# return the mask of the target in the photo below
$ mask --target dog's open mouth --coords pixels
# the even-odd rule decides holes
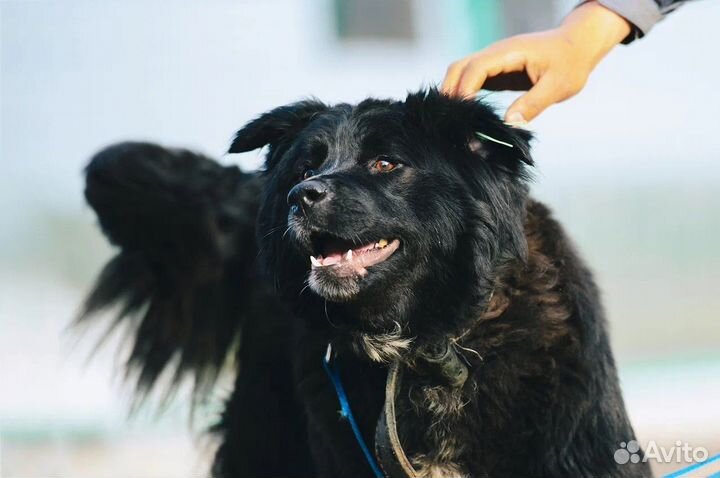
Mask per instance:
[[[400,246],[400,239],[379,239],[378,241],[366,244],[359,247],[351,241],[325,234],[321,234],[312,237],[313,248],[317,255],[310,255],[311,269],[327,268],[335,274],[342,276],[354,275],[365,276],[368,268],[387,260]]]

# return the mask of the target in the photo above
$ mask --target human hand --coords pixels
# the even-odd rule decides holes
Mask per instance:
[[[449,95],[466,97],[472,96],[481,89],[527,91],[510,106],[505,115],[505,121],[514,124],[522,124],[535,118],[548,107],[572,97],[583,88],[591,72],[610,50],[630,34],[631,26],[624,18],[593,1],[582,5],[571,12],[558,28],[542,32],[515,36],[498,42],[483,50],[468,56],[450,65],[442,85],[442,91]]]

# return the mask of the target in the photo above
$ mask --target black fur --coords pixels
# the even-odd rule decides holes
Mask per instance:
[[[268,111],[238,132],[229,151],[240,152],[269,146],[264,172],[250,175],[195,154],[138,143],[118,144],[98,154],[88,166],[86,195],[110,240],[120,247],[88,299],[85,316],[115,302],[122,303],[117,321],[136,320],[135,345],[128,368],[139,373],[139,390],[147,390],[177,355],[176,378],[192,373],[204,393],[230,353],[239,358],[235,390],[216,429],[224,437],[212,473],[222,477],[355,477],[372,476],[347,423],[338,418],[338,402],[320,363],[329,341],[337,352],[347,393],[366,440],[371,444],[383,399],[387,364],[398,360],[407,368],[397,404],[400,438],[420,477],[578,478],[651,476],[645,463],[617,465],[612,457],[620,442],[634,438],[623,404],[599,298],[591,276],[546,208],[528,197],[529,132],[505,126],[484,103],[446,98],[432,90],[409,95],[405,101],[367,100],[359,104],[328,106],[312,100]],[[432,361],[432,352],[447,345],[469,366],[469,378],[455,387]],[[325,255],[327,262],[345,248],[355,249],[353,262],[311,268],[309,256]],[[361,249],[387,238],[387,248]],[[363,263],[381,255],[385,260],[362,268]]]

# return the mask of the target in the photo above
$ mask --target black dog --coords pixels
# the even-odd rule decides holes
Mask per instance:
[[[86,195],[109,239],[122,250],[106,267],[86,304],[86,316],[111,304],[120,304],[118,323],[134,320],[135,342],[129,364],[141,392],[148,391],[165,367],[176,366],[175,377],[194,376],[199,398],[211,385],[229,355],[236,354],[238,369],[235,390],[215,431],[223,436],[212,473],[226,477],[375,477],[380,466],[387,476],[528,478],[648,477],[647,464],[616,464],[613,451],[635,437],[624,408],[596,286],[561,229],[544,206],[528,198],[529,132],[505,125],[481,102],[451,99],[433,90],[409,95],[404,102],[374,100],[330,106],[311,100],[271,110],[237,132],[230,153],[268,147],[265,170],[251,175],[190,152],[139,143],[117,144],[97,154],[88,166]],[[339,415],[338,397],[327,371],[344,386],[355,421]]]

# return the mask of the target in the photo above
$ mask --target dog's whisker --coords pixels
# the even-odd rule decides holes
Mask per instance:
[[[324,310],[326,319],[330,325],[334,328],[338,329],[339,327],[335,324],[332,321],[329,317],[327,307],[327,300],[324,300]]]
[[[262,238],[262,239],[266,239],[267,238],[276,232],[278,232],[283,227],[282,225],[270,229],[268,233],[265,234]]]
[[[305,285],[300,291],[299,290],[298,296],[301,296],[304,291],[310,287],[309,277],[306,277],[305,281],[304,279]]]

